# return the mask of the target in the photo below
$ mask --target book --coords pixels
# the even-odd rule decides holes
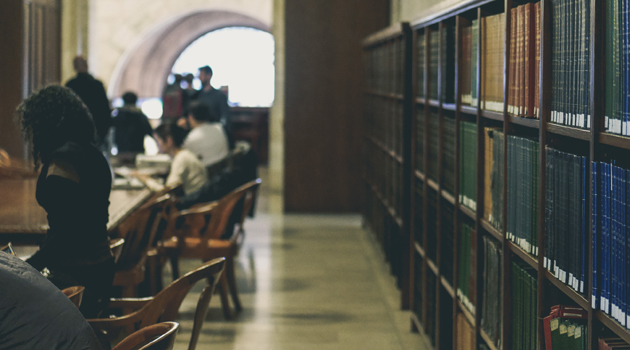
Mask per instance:
[[[482,304],[481,315],[481,327],[491,339],[496,347],[500,349],[501,339],[502,314],[501,316],[502,304],[501,281],[502,251],[500,243],[487,236],[483,236],[483,254],[484,252],[482,280],[483,284],[481,306]]]
[[[476,193],[477,189],[477,156],[476,152],[477,148],[477,125],[474,123],[461,121],[460,126],[460,177],[459,202],[475,212],[477,208],[477,197]]]
[[[505,13],[495,15],[481,18],[481,47],[482,67],[485,67],[481,71],[481,108],[488,110],[502,113],[504,108],[504,97],[503,90],[505,39],[504,41],[505,29]]]
[[[462,28],[461,56],[461,61],[462,59],[460,76],[461,74],[461,93],[460,91],[461,99],[461,103],[465,105],[471,105],[472,101],[472,61],[472,26],[468,25]]]
[[[475,313],[475,306],[471,303],[470,294],[472,281],[471,280],[471,272],[472,256],[471,256],[473,241],[472,239],[473,235],[473,228],[466,223],[462,223],[460,233],[459,243],[458,276],[458,281],[457,296],[465,307],[474,315]]]

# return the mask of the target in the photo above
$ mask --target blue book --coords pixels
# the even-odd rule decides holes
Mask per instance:
[[[616,191],[618,194],[618,230],[619,246],[618,250],[619,256],[618,262],[620,271],[618,276],[619,284],[619,296],[621,307],[620,314],[621,324],[625,326],[626,324],[626,310],[627,306],[626,291],[626,245],[627,235],[626,233],[627,229],[625,224],[626,222],[626,212],[625,208],[626,198],[626,194],[625,169],[619,167],[618,172],[617,179],[619,187]]]
[[[592,281],[593,288],[591,304],[593,309],[598,309],[599,302],[598,275],[598,232],[599,234],[598,225],[598,193],[597,189],[598,187],[597,174],[598,162],[591,162],[592,182],[592,256]]]
[[[625,272],[626,274],[625,285],[626,289],[625,293],[626,299],[626,327],[630,329],[630,257],[629,259],[630,251],[630,237],[627,237],[630,233],[628,226],[630,223],[630,207],[628,204],[630,201],[630,170],[625,170],[624,176],[624,180],[626,189],[626,193],[624,205],[624,210],[626,213],[625,221],[626,235],[625,264],[626,268]]]
[[[617,238],[616,233],[617,233],[616,220],[616,191],[610,191],[610,202],[611,206],[610,211],[610,230],[611,268],[610,272],[611,278],[610,303],[611,301],[611,315],[617,320],[617,310],[618,302],[616,298],[617,282],[617,261],[616,252],[617,246],[616,242]],[[610,166],[612,186],[614,189],[616,181],[616,166]]]
[[[587,162],[586,157],[581,157],[582,177],[582,200],[581,233],[581,240],[580,275],[579,292],[584,294],[584,288],[586,271],[585,267],[586,259],[586,214],[586,195],[587,189],[586,185],[587,181]]]
[[[602,257],[603,261],[603,268],[602,275],[603,279],[602,290],[603,305],[602,309],[605,313],[610,314],[610,268],[610,236],[609,232],[610,224],[609,226],[610,212],[609,210],[610,206],[610,179],[609,164],[602,163],[603,169],[602,183],[604,199],[603,200],[603,238],[602,243],[603,249],[603,253]]]
[[[612,165],[607,163],[606,166],[606,197],[605,201],[606,209],[605,220],[606,228],[605,232],[606,236],[605,242],[606,246],[606,298],[606,312],[611,315],[612,289],[612,256],[613,252],[612,247],[612,197],[611,189],[612,183]]]

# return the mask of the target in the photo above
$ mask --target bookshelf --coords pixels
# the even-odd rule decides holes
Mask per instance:
[[[606,132],[604,115],[606,99],[605,74],[605,0],[584,0],[589,12],[586,87],[588,101],[585,105],[592,121],[589,126],[584,120],[581,128],[552,121],[553,102],[553,0],[540,0],[540,44],[540,66],[534,71],[540,84],[530,92],[539,104],[539,116],[522,117],[509,108],[515,80],[522,79],[518,70],[510,70],[512,37],[507,34],[519,20],[517,8],[536,1],[488,0],[470,0],[409,24],[401,23],[369,36],[363,42],[366,65],[364,140],[365,223],[381,244],[401,290],[401,307],[412,311],[411,329],[426,333],[435,349],[478,349],[482,344],[491,349],[512,349],[513,337],[518,337],[511,321],[516,308],[513,284],[515,278],[531,279],[530,284],[535,294],[529,296],[535,325],[522,325],[530,328],[532,348],[545,349],[543,319],[555,304],[579,306],[588,312],[588,349],[598,349],[597,337],[615,335],[630,343],[630,331],[611,316],[592,305],[594,283],[601,285],[600,277],[593,278],[593,252],[601,246],[593,246],[593,176],[590,162],[619,161],[627,168],[630,137]],[[553,179],[547,153],[551,148],[582,158],[587,170],[583,177],[583,239],[587,243],[577,250],[585,256],[583,292],[578,292],[545,266],[546,249],[551,235],[546,212]],[[490,241],[499,248],[500,330],[494,337],[483,326],[484,269],[488,267],[485,244]],[[516,223],[510,202],[520,182],[514,180],[513,155],[514,141],[526,150],[527,172],[536,180],[529,185],[526,205],[534,210],[522,221],[529,225],[525,236],[513,237],[507,221]],[[491,56],[483,40],[496,32],[500,56]],[[492,94],[502,96],[503,104],[480,103],[482,97],[489,101]],[[454,344],[464,338],[471,329],[474,335],[473,344]],[[493,144],[487,142],[492,129],[503,135]],[[527,272],[527,277],[515,277],[514,265]],[[489,192],[489,177],[502,180]],[[479,47],[474,52],[466,37],[470,35]],[[493,220],[489,215],[487,195],[491,195]],[[495,28],[499,31],[481,35],[482,29]],[[464,226],[471,228],[469,235],[461,233]],[[503,74],[484,75],[486,69]],[[503,149],[489,162],[488,155]],[[469,272],[461,265],[469,262]],[[472,196],[474,203],[461,197]],[[496,77],[496,83],[483,85]]]

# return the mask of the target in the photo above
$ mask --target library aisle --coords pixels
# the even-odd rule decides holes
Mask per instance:
[[[247,221],[245,243],[238,258],[236,274],[239,291],[244,310],[231,322],[223,319],[218,295],[213,296],[197,348],[217,350],[314,349],[320,350],[333,349],[427,349],[423,335],[410,332],[410,313],[400,310],[400,296],[380,249],[370,234],[362,229],[359,215],[281,215],[275,208],[281,199],[279,195],[271,193],[265,185],[266,169],[261,169],[263,181],[255,219]],[[187,349],[195,307],[201,287],[199,283],[187,297],[180,309],[180,322],[182,329],[177,338],[176,349]],[[181,262],[182,273],[198,265],[201,261],[185,260]],[[165,270],[165,283],[170,283],[170,271]]]

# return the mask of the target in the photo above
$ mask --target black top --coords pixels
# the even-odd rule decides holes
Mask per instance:
[[[144,153],[144,136],[152,134],[152,129],[147,117],[143,114],[141,110],[135,107],[125,106],[117,110],[117,113],[114,119],[115,141],[119,152],[131,152]]]
[[[100,151],[93,145],[80,145],[73,142],[69,142],[52,153],[50,162],[44,162],[37,184],[36,197],[39,204],[46,210],[49,228],[45,239],[38,252],[28,261],[37,268],[46,267],[50,268],[100,263],[111,257],[107,229],[109,200],[112,179],[108,162]]]
[[[72,302],[54,285],[50,282],[40,273],[16,257],[0,251],[0,278],[3,286],[0,290],[0,343],[0,349],[52,349],[89,350],[102,349],[92,329],[83,316]]]
[[[102,142],[107,134],[112,123],[111,112],[108,99],[103,84],[88,73],[78,73],[76,77],[70,80],[66,83],[66,87],[72,89],[81,99],[88,108],[93,118],[99,142]]]

